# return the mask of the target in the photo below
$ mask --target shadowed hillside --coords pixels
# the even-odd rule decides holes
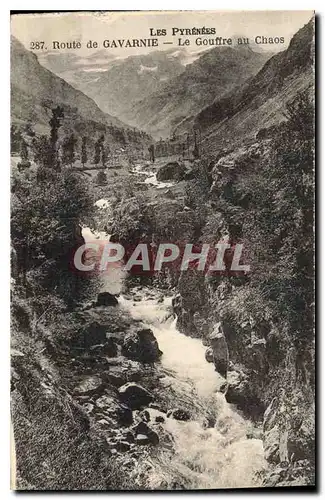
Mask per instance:
[[[195,120],[195,125],[205,136],[204,146],[215,149],[222,145],[233,144],[245,137],[253,137],[258,130],[278,123],[284,120],[284,106],[300,92],[309,87],[313,81],[314,76],[312,64],[313,58],[313,19],[293,37],[287,50],[273,56],[263,67],[256,76],[249,80],[245,85],[212,104],[199,113]]]

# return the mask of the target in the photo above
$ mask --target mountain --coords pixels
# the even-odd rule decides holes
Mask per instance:
[[[313,62],[314,38],[314,23],[313,19],[295,34],[286,50],[275,55],[268,60],[260,71],[240,88],[235,90],[207,107],[198,114],[194,121],[195,127],[199,129],[203,138],[203,147],[210,151],[220,148],[220,145],[234,144],[244,137],[254,137],[260,129],[270,127],[277,124],[285,119],[284,111],[287,103],[291,101],[298,93],[307,89],[313,92],[314,75]]]
[[[35,54],[29,51],[16,39],[12,36],[11,41],[11,115],[12,123],[17,125],[30,122],[34,125],[35,129],[43,132],[49,128],[48,123],[52,107],[62,105],[71,115],[76,122],[88,123],[93,122],[102,126],[125,127],[125,124],[116,118],[105,113],[99,108],[93,100],[41,65]]]
[[[186,64],[190,63],[198,55],[193,55],[184,50],[171,49],[166,51],[157,51],[144,55],[131,56],[121,59],[113,56],[106,50],[100,50],[86,57],[82,57],[71,53],[63,54],[49,53],[42,55],[42,64],[81,90],[93,99],[105,112],[120,116],[136,102],[157,90],[169,80],[183,72]]]
[[[248,47],[217,47],[205,52],[191,64],[187,65],[182,73],[169,81],[161,88],[150,95],[146,94],[141,101],[133,105],[127,112],[122,115],[124,121],[144,129],[157,136],[165,137],[171,134],[174,128],[191,115],[195,115],[206,106],[224,95],[235,87],[242,84],[249,78],[259,71],[269,56],[267,53],[256,53]]]
[[[118,64],[118,59],[106,50],[102,49],[85,56],[79,55],[78,53],[50,51],[38,54],[38,59],[42,66],[43,66],[62,78],[75,88],[84,92],[86,85],[96,82],[101,73],[105,72],[114,64]]]

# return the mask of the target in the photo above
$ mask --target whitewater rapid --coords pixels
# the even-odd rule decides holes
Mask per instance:
[[[140,165],[136,165],[131,171],[132,174],[146,176],[145,180],[142,182],[145,184],[151,185],[156,187],[157,189],[161,189],[168,188],[174,185],[174,183],[172,182],[166,182],[158,181],[157,179],[157,175],[154,171],[144,170],[142,166]]]
[[[153,331],[162,352],[161,363],[166,375],[160,382],[166,385],[166,391],[172,388],[177,397],[175,407],[179,406],[179,400],[192,401],[194,419],[185,422],[165,417],[165,428],[172,435],[174,443],[174,454],[163,450],[151,461],[151,471],[148,481],[148,488],[159,489],[161,484],[186,483],[186,488],[199,489],[258,487],[260,483],[259,474],[265,466],[263,455],[263,444],[260,439],[247,439],[253,425],[246,420],[227,403],[223,394],[219,391],[226,381],[214,370],[214,365],[205,361],[205,348],[200,339],[191,338],[179,332],[176,327],[176,320],[170,316],[171,298],[165,298],[162,302],[152,296],[152,290],[143,289],[138,293],[143,299],[135,301],[121,296],[119,300],[122,307],[126,308],[133,318],[140,320]],[[208,428],[205,424],[207,414],[215,416],[215,425]],[[153,418],[156,412],[152,410]]]
[[[261,474],[265,466],[262,440],[248,438],[252,433],[252,423],[242,417],[225,399],[224,395],[220,390],[226,381],[214,370],[214,365],[205,361],[205,348],[200,339],[191,338],[179,332],[176,327],[176,319],[172,316],[171,297],[163,297],[155,290],[150,288],[132,289],[126,297],[121,293],[126,274],[121,268],[114,268],[100,277],[100,291],[108,291],[119,295],[119,304],[135,319],[139,320],[152,330],[163,353],[160,363],[164,376],[159,380],[163,390],[170,392],[174,397],[172,408],[182,407],[182,401],[191,406],[192,419],[188,421],[178,421],[155,409],[149,409],[153,421],[158,414],[164,418],[164,430],[172,436],[173,449],[159,445],[158,452],[137,467],[140,474],[143,469],[148,489],[208,489],[257,487],[261,485]],[[84,228],[82,233],[86,241],[101,240],[105,243],[109,239],[109,235],[95,232],[88,228]],[[103,205],[105,200],[99,200]]]

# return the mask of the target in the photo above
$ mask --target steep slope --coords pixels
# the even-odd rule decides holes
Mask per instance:
[[[203,53],[196,61],[187,66],[184,72],[166,83],[163,88],[143,99],[132,107],[127,113],[122,115],[124,120],[146,130],[150,130],[154,135],[166,137],[184,119],[191,115],[195,115],[202,109],[240,84],[259,71],[267,59],[269,55],[256,53],[248,47],[240,48],[218,47]]]
[[[186,65],[191,63],[199,57],[201,53],[191,53],[185,49],[158,51],[145,55],[130,56],[124,59],[115,56],[105,49],[99,50],[86,56],[81,56],[74,53],[67,53],[47,52],[39,55],[38,59],[42,65],[68,82],[95,100],[101,109],[109,113],[119,115],[130,108],[134,103],[142,99],[144,95],[148,95],[154,92],[172,78],[183,72]]]
[[[184,63],[189,55],[184,51],[176,51],[173,49],[168,51],[156,51],[146,55],[132,56],[122,60],[117,60],[112,63],[108,71],[98,74],[96,80],[91,82],[85,82],[80,88],[88,95],[92,97],[103,110],[118,116],[123,116],[133,104],[161,88],[167,81],[183,72],[185,68]]]
[[[247,81],[245,85],[210,105],[200,112],[195,120],[195,126],[200,129],[204,138],[202,146],[210,150],[219,149],[221,145],[233,145],[244,137],[253,137],[262,128],[266,128],[277,124],[285,119],[284,112],[286,103],[292,100],[299,92],[312,87],[314,76],[312,64],[313,58],[313,49],[314,27],[312,20],[298,31],[291,41],[288,49],[273,56],[263,67],[256,76]]]
[[[91,121],[106,126],[112,125],[119,127],[124,127],[125,125],[114,117],[108,115],[101,111],[94,101],[45,68],[40,65],[35,54],[25,49],[23,45],[16,39],[12,36],[11,43],[11,103],[12,123],[17,124],[24,123],[30,121],[36,125],[41,130],[48,127],[49,112],[52,107],[58,105],[62,105],[77,115],[77,119],[88,122]]]

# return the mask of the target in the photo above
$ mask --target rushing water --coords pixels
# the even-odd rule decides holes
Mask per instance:
[[[143,170],[143,168],[141,165],[137,165],[130,171],[134,174],[147,176],[146,177],[143,184],[147,184],[155,186],[158,189],[168,188],[174,185],[174,183],[172,182],[162,182],[157,180],[157,176],[155,172],[147,170]]]
[[[172,484],[174,479],[190,488],[204,489],[219,488],[254,487],[259,486],[258,472],[262,470],[264,465],[262,440],[248,439],[247,434],[253,424],[243,418],[226,402],[223,394],[217,391],[225,380],[215,372],[213,364],[207,363],[205,359],[205,349],[201,341],[182,334],[176,329],[176,321],[168,314],[171,300],[167,298],[160,304],[157,299],[148,298],[150,291],[142,290],[142,301],[127,300],[122,296],[120,300],[121,306],[126,308],[134,318],[140,319],[152,329],[163,353],[161,363],[166,372],[166,390],[172,386],[180,400],[192,400],[195,419],[185,422],[166,417],[165,428],[173,436],[175,453],[163,452],[152,461],[152,470],[149,476],[148,488],[160,488],[161,484]],[[211,428],[205,428],[204,421],[207,412],[216,416],[216,424]]]

